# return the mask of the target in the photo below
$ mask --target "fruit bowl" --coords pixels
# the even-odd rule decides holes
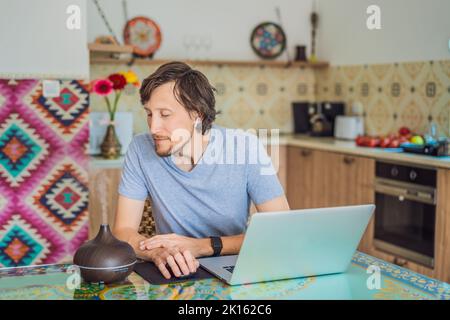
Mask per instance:
[[[403,148],[404,152],[420,154],[436,156],[449,156],[449,147],[447,141],[437,141],[435,142],[426,143],[422,144],[408,143],[404,143],[400,146]]]

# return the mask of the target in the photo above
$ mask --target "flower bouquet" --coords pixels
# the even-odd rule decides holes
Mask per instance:
[[[104,158],[113,159],[120,157],[121,145],[117,137],[115,129],[115,116],[119,100],[123,91],[130,87],[139,87],[139,81],[135,73],[131,71],[127,72],[120,72],[112,74],[105,78],[94,80],[92,84],[92,92],[104,98],[109,116],[109,122],[104,139],[100,147],[101,149],[101,154]],[[110,96],[114,94],[111,102]]]

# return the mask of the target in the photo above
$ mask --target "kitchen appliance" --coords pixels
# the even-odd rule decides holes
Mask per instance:
[[[293,103],[292,104],[292,108],[294,119],[294,132],[296,133],[305,134],[309,133],[310,129],[309,116],[309,108],[311,104],[308,102],[295,102]]]
[[[339,115],[343,115],[345,110],[345,104],[341,102],[330,102],[326,101],[313,103],[304,101],[306,102],[296,102],[292,103],[294,119],[294,132],[299,133],[308,134],[314,136],[334,136],[334,130],[335,118]]]
[[[336,117],[335,121],[334,136],[339,139],[349,140],[353,140],[359,135],[364,135],[364,122],[362,117],[358,116],[348,116],[340,115]]]
[[[436,211],[436,188],[437,174],[435,169],[402,165],[394,163],[377,161],[376,166],[375,195],[375,222],[374,245],[378,249],[432,268],[434,264],[434,259]]]

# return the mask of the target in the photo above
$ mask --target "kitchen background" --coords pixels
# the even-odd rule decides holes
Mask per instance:
[[[101,15],[94,0],[42,0],[34,2],[19,0],[14,2],[0,1],[0,40],[2,51],[0,62],[0,265],[9,266],[70,261],[76,248],[88,238],[89,228],[88,198],[89,190],[89,113],[106,111],[103,99],[88,92],[90,81],[120,71],[133,70],[141,81],[157,68],[156,64],[136,63],[130,66],[126,62],[104,63],[91,59],[87,44],[94,42],[97,36],[115,34],[121,42],[124,25],[128,19],[140,15],[154,19],[161,26],[162,42],[153,59],[170,60],[204,60],[209,63],[193,63],[194,67],[205,73],[217,90],[217,108],[223,113],[216,118],[219,125],[236,128],[279,128],[284,134],[294,133],[292,101],[344,101],[349,115],[352,111],[351,106],[360,104],[366,132],[371,135],[394,133],[405,125],[418,134],[426,134],[431,123],[435,123],[439,135],[450,136],[450,74],[449,21],[450,2],[443,0],[422,1],[418,0],[375,1],[382,9],[382,30],[366,29],[366,8],[374,2],[366,0],[295,0],[197,1],[169,0],[162,1],[120,0],[97,1],[102,11]],[[308,56],[311,42],[310,12],[314,9],[318,12],[317,57],[330,65],[318,69],[307,65],[286,67],[268,64],[232,65],[215,60],[263,61],[252,51],[249,42],[251,30],[262,21],[272,21],[282,24],[287,37],[287,51],[275,60],[281,62],[295,58],[295,45],[306,45]],[[139,101],[138,90],[123,94],[119,104],[118,112],[130,112],[133,116],[133,134],[147,131],[146,116]],[[75,4],[81,9],[81,29],[66,28],[67,7]],[[60,79],[60,95],[55,98],[43,94],[44,80]],[[192,39],[208,39],[207,44],[195,46]],[[275,7],[280,7],[281,19],[277,16]],[[102,18],[102,14],[108,19],[109,29]]]
[[[424,7],[418,0],[406,3],[401,1],[378,1],[383,10],[382,30],[370,31],[365,27],[365,9],[370,5],[370,1],[345,0],[340,2],[324,0],[315,3],[320,19],[318,31],[318,54],[320,59],[331,63],[331,67],[323,69],[277,68],[214,66],[195,66],[206,74],[218,91],[217,106],[224,113],[216,119],[219,124],[231,127],[254,128],[278,128],[283,132],[293,132],[291,101],[344,101],[349,107],[355,102],[362,102],[366,131],[371,135],[394,133],[405,124],[419,134],[427,133],[429,122],[435,120],[439,134],[449,135],[450,71],[449,50],[445,41],[447,34],[445,14],[435,9],[449,7],[448,2],[437,0]],[[259,1],[230,1],[218,4],[200,0],[197,7],[172,1],[170,6],[155,6],[149,3],[134,1],[128,3],[128,13],[138,13],[146,8],[162,24],[168,19],[165,39],[156,57],[180,59],[180,54],[206,56],[211,59],[253,60],[255,56],[248,44],[249,33],[241,30],[249,30],[261,20],[278,20],[274,8],[279,5],[288,40],[290,58],[295,56],[294,45],[305,44],[310,48],[311,32],[309,13],[314,5],[314,1],[265,1],[263,6]],[[111,1],[110,5],[104,7],[104,13],[109,16],[114,30],[119,34],[124,23],[121,1]],[[211,48],[194,50],[183,45],[185,35],[214,36]],[[107,32],[93,4],[88,3],[92,8],[89,12],[92,25],[87,31],[92,41],[98,34]],[[118,66],[90,65],[91,78],[103,77],[114,71]],[[136,95],[123,100],[123,110],[131,111],[143,116],[143,111],[136,107]],[[143,79],[158,66],[134,66],[133,70]],[[145,117],[134,117],[137,121],[134,127],[136,133],[146,130]],[[105,107],[93,96],[92,110],[101,111]],[[423,21],[434,21],[436,24],[424,24]],[[202,29],[199,25],[207,25],[212,27]],[[232,16],[233,24],[227,22]],[[175,12],[169,8],[180,8]],[[197,17],[194,24],[191,17]],[[287,59],[285,54],[279,60]],[[213,14],[217,9],[221,14]]]

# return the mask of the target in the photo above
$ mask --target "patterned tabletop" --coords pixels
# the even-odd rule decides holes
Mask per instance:
[[[76,285],[74,270],[72,264],[59,264],[51,265],[0,269],[0,299],[73,299],[77,300],[90,299],[269,299],[356,299],[361,300],[384,299],[412,299],[433,300],[440,299],[450,300],[450,285],[418,274],[362,253],[356,252],[346,273],[340,274],[277,281],[231,287],[216,279],[208,279],[161,285],[152,285],[133,272],[124,283],[113,285],[85,284]]]

